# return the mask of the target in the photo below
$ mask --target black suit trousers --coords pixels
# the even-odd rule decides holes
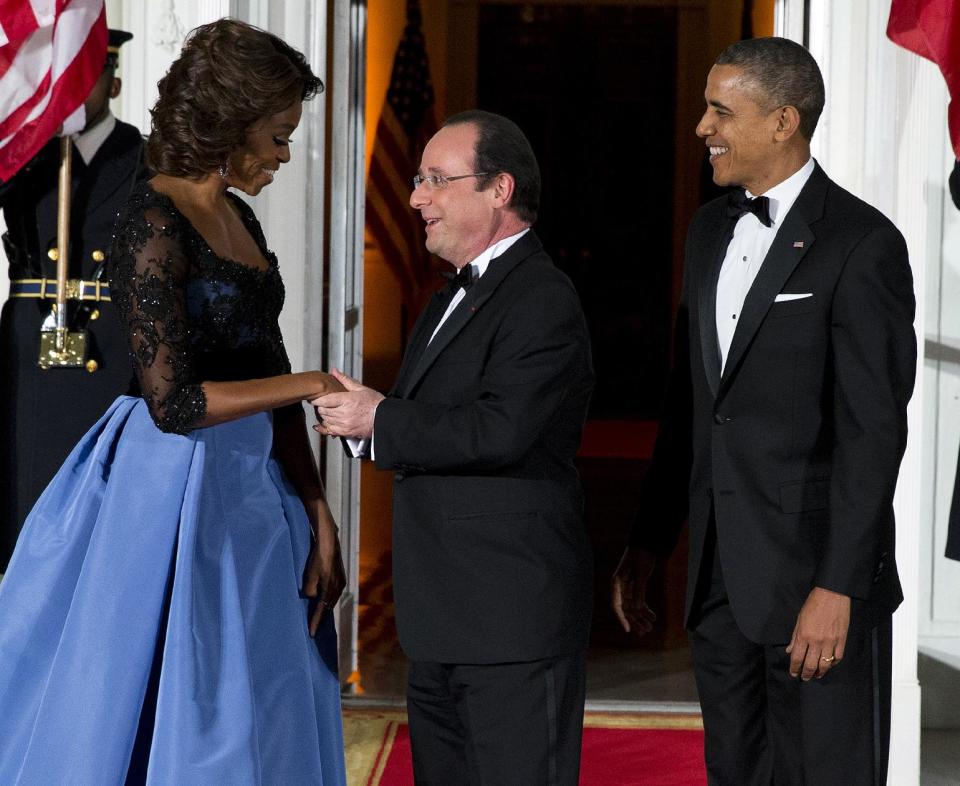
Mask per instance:
[[[703,714],[705,733],[705,756],[709,786],[861,786],[885,785],[889,744],[892,635],[892,615],[870,619],[860,602],[854,600],[844,658],[822,678],[804,682],[789,676],[790,657],[785,651],[788,642],[775,645],[757,644],[743,636],[731,612],[716,544],[716,530],[712,517],[693,610],[691,640],[695,675]]]
[[[411,661],[409,669],[407,702],[415,781],[418,786],[577,786],[579,775],[585,693],[585,653],[526,662],[476,665]]]

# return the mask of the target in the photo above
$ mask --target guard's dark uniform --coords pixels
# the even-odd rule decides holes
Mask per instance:
[[[21,172],[0,187],[0,202],[8,229],[3,242],[9,259],[10,295],[0,314],[0,557],[0,573],[5,569],[20,529],[30,509],[77,442],[117,396],[127,391],[131,375],[126,339],[109,299],[105,276],[102,280],[107,299],[97,300],[97,287],[91,283],[105,264],[116,216],[136,181],[148,174],[143,159],[143,140],[137,128],[119,121],[87,165],[75,148],[72,157],[72,197],[68,280],[88,282],[79,301],[75,287],[68,285],[68,325],[71,330],[86,326],[88,337],[89,368],[55,368],[44,370],[38,366],[41,326],[56,298],[38,296],[56,284],[56,263],[49,252],[57,247],[59,139],[51,140]]]

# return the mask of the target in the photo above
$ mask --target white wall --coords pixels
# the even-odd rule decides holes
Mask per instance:
[[[923,520],[921,559],[924,580],[921,586],[920,642],[921,650],[940,653],[960,670],[960,562],[947,560],[943,555],[960,442],[960,213],[944,191],[942,241],[940,245],[940,265],[929,276],[927,290],[926,348],[924,362],[924,375],[927,381],[924,407],[933,420],[930,436],[924,446],[924,473],[929,483]],[[944,173],[953,167],[953,156],[945,148],[942,166]],[[960,726],[960,708],[955,708],[955,716]]]
[[[924,718],[932,724],[960,728],[960,708],[953,704],[960,695],[960,562],[948,560],[943,556],[960,443],[960,211],[954,206],[944,184],[938,265],[931,267],[926,287],[927,309],[923,371],[925,382],[923,407],[931,423],[924,446],[923,467],[926,484],[923,514],[921,521],[919,643],[921,652],[951,666],[954,671],[939,669],[928,676],[948,681],[935,683],[936,695],[930,695],[930,706],[924,706]],[[941,171],[945,174],[951,170],[954,161],[945,132],[942,143],[935,148],[942,153]]]
[[[897,559],[906,599],[894,618],[893,713],[889,783],[898,786],[919,783],[920,721],[920,688],[917,679],[917,654],[920,632],[960,632],[960,596],[956,591],[959,572],[942,558],[946,461],[953,470],[960,430],[956,404],[947,416],[943,404],[960,396],[960,375],[956,364],[944,374],[943,364],[932,361],[928,339],[953,335],[954,346],[960,345],[960,314],[948,304],[960,294],[957,254],[960,247],[953,239],[952,263],[944,258],[949,236],[960,232],[953,214],[945,225],[946,178],[952,163],[946,132],[947,93],[937,67],[891,43],[885,35],[891,0],[809,0],[809,47],[822,67],[827,89],[827,108],[814,141],[814,154],[835,181],[884,211],[903,232],[909,247],[917,297],[916,329],[920,355],[916,390],[908,411],[910,432],[895,499],[897,519]],[[787,5],[800,6],[799,2],[784,0]]]

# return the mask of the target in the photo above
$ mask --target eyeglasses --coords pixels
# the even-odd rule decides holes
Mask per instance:
[[[425,183],[429,188],[439,190],[447,187],[449,183],[458,180],[467,178],[488,176],[490,173],[484,172],[454,176],[432,175],[415,175],[412,180],[414,189]]]

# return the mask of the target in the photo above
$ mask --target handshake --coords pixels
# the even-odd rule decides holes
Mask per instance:
[[[313,428],[318,432],[328,436],[361,439],[368,439],[372,436],[376,408],[384,398],[381,393],[365,386],[336,368],[332,368],[329,373],[317,372],[323,384],[323,392],[315,395],[308,399],[314,407],[318,422]]]

